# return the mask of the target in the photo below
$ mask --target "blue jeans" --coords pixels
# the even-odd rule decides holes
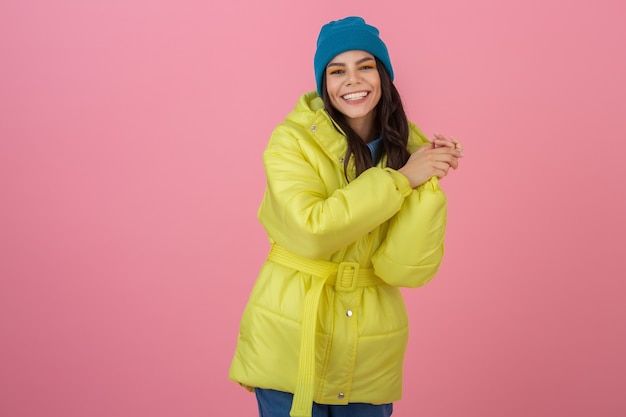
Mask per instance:
[[[393,409],[393,404],[376,405],[364,403],[351,403],[347,405],[326,405],[313,403],[312,417],[387,417],[391,416]],[[255,388],[256,397],[258,403],[259,417],[289,417],[289,412],[292,406],[293,394],[274,390]]]

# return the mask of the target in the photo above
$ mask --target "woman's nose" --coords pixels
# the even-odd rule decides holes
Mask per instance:
[[[358,83],[359,79],[358,73],[359,72],[350,70],[350,71],[347,72],[348,77],[347,78],[347,84],[350,85]]]

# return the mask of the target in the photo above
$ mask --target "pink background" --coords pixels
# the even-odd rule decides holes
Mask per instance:
[[[625,190],[624,171],[626,98],[625,9],[623,0],[565,1],[448,0],[394,4],[378,1],[319,1],[305,4],[291,0],[217,2],[114,0],[108,2],[11,0],[0,3],[0,411],[2,417],[255,416],[255,398],[226,379],[239,319],[269,245],[255,214],[265,185],[260,156],[272,129],[290,110],[301,93],[314,88],[312,61],[317,33],[323,22],[358,13],[379,27],[391,53],[397,82],[410,116],[429,136],[438,131],[462,138],[467,152],[461,168],[443,181],[450,203],[446,259],[437,278],[423,289],[405,291],[411,318],[411,338],[405,366],[405,398],[396,405],[396,416],[454,417],[626,416]]]

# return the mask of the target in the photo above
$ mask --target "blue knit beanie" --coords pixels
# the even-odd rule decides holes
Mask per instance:
[[[334,57],[341,53],[352,50],[362,50],[370,53],[381,61],[385,67],[392,81],[394,78],[393,70],[387,48],[379,36],[379,29],[366,23],[362,17],[346,17],[346,18],[328,23],[322,27],[317,42],[317,47],[314,59],[314,67],[318,93],[322,97],[322,80],[327,65]]]

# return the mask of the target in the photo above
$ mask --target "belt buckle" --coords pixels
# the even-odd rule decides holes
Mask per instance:
[[[356,290],[357,287],[358,275],[360,267],[360,264],[356,262],[341,262],[339,265],[335,286],[336,291],[350,292]],[[349,285],[345,285],[348,280],[350,280]],[[352,276],[350,279],[349,275],[352,271]]]

